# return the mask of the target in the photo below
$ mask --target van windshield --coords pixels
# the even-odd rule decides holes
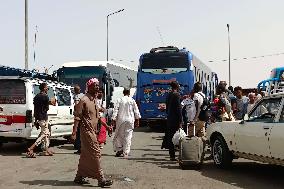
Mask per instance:
[[[0,80],[0,104],[25,104],[26,102],[26,89],[25,84],[23,80],[14,80],[2,79],[4,80]]]

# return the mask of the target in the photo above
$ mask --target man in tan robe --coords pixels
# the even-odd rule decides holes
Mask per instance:
[[[81,150],[79,162],[78,169],[74,182],[78,184],[89,184],[85,179],[87,177],[99,180],[98,181],[98,185],[101,187],[108,186],[112,185],[113,181],[111,180],[107,180],[104,176],[100,163],[101,154],[99,144],[97,140],[97,125],[99,117],[99,109],[96,104],[96,96],[99,89],[99,82],[96,78],[92,78],[87,82],[86,87],[87,90],[85,96],[82,97],[76,109],[75,115],[75,119],[80,120],[79,124],[80,126]],[[76,127],[71,137],[74,138],[76,135]]]

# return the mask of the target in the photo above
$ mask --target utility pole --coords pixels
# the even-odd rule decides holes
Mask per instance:
[[[28,0],[25,0],[25,68],[27,71],[28,67]]]
[[[231,86],[231,59],[230,44],[230,39],[229,26],[230,28],[229,24],[227,24],[228,34],[228,46],[229,50],[228,48],[229,52],[228,51],[229,55],[229,86]]]

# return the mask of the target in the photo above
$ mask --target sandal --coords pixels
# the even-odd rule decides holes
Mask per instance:
[[[45,152],[49,155],[47,156],[53,156],[54,154],[54,152],[49,150],[48,150]]]
[[[123,151],[117,151],[116,155],[114,156],[117,157],[121,157],[122,154],[123,156]]]
[[[47,151],[39,153],[40,156],[53,156],[53,153],[51,153]]]
[[[75,183],[80,185],[89,184],[91,183],[84,178],[78,179],[75,178],[74,180],[74,184]]]
[[[43,156],[53,156],[53,154],[47,152],[46,154],[45,152]]]
[[[113,181],[111,180],[102,180],[104,181],[99,181],[98,184],[99,187],[111,186],[113,183]]]
[[[28,151],[26,153],[27,157],[30,158],[36,158],[35,154],[32,150],[28,149]]]

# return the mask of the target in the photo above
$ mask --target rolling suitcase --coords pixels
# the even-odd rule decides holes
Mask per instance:
[[[191,137],[186,137],[179,141],[179,164],[182,169],[188,168],[192,167],[191,168],[195,167],[199,168],[203,162],[204,156],[204,144],[201,138],[196,136],[195,131],[195,127],[194,125],[193,134],[195,136]],[[189,126],[188,124],[187,128]]]

